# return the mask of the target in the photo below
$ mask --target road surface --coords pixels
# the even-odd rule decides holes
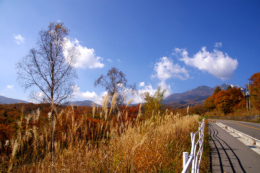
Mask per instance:
[[[239,121],[223,120],[216,120],[216,121],[226,125],[248,135],[257,139],[260,140],[260,124],[258,123],[254,123]]]
[[[248,147],[224,130],[214,123],[209,122],[209,131],[211,139],[210,144],[212,150],[211,159],[212,165],[211,169],[213,173],[231,173],[235,172],[240,173],[260,173],[260,155],[256,153]],[[255,138],[258,136],[255,132]],[[219,122],[223,123],[222,120]],[[230,125],[230,123],[226,125]],[[220,120],[213,120],[218,121]]]

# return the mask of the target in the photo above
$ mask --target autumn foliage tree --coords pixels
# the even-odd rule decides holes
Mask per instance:
[[[225,91],[230,94],[231,106],[232,107],[233,107],[240,103],[243,99],[243,95],[240,88],[233,87],[233,88],[228,89],[230,90]]]
[[[213,95],[209,97],[204,101],[204,105],[203,105],[205,109],[210,111],[215,109],[216,107],[215,102],[214,104],[215,96],[216,95]]]
[[[221,91],[221,88],[218,86],[217,86],[214,91],[212,95],[205,100],[204,105],[203,105],[205,109],[210,111],[215,109],[216,107],[215,103],[214,102],[216,94]]]
[[[260,110],[260,72],[256,73],[251,76],[251,81],[253,82],[251,86],[250,85],[251,98],[251,102],[254,107],[259,110]]]
[[[235,106],[239,104],[243,99],[243,95],[240,89],[241,88],[232,87],[234,88],[230,87],[229,88],[227,91],[221,90],[222,89],[218,86],[215,90],[213,94],[205,100],[204,104],[204,108],[209,111],[211,111],[215,109],[215,108],[225,114],[232,112]]]
[[[216,94],[214,102],[217,108],[218,109],[225,114],[230,113],[232,109],[232,102],[230,98],[230,94],[228,92],[224,91],[220,91],[220,92],[217,93],[219,94]]]

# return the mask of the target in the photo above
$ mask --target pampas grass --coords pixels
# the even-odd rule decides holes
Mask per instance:
[[[131,104],[133,100],[134,99],[130,98],[127,103],[126,106],[126,107],[130,106],[128,105]]]
[[[117,115],[112,114],[116,104],[117,95],[115,94],[112,99],[110,111],[107,106],[110,99],[110,95],[106,95],[102,103],[102,108],[98,109],[93,103],[92,108],[92,118],[88,118],[86,114],[76,116],[72,105],[69,110],[60,112],[54,120],[54,129],[59,130],[54,134],[61,136],[55,140],[55,155],[54,172],[170,172],[173,170],[176,172],[181,172],[182,166],[182,151],[190,151],[190,132],[196,132],[198,125],[198,116],[192,116],[180,117],[167,110],[163,113],[152,111],[152,115],[149,115],[150,118],[142,119],[142,105],[139,106],[136,122],[128,118],[128,112],[125,108],[122,112],[118,110]],[[30,123],[30,121],[38,121],[37,116],[31,115],[25,116],[26,125],[24,131],[19,121],[20,132],[13,138],[11,143],[12,149],[12,154],[10,159],[7,164],[9,172],[49,172],[51,169],[51,127],[50,123],[45,124],[41,129]],[[94,119],[96,114],[100,114],[100,120]],[[129,106],[132,100],[130,98],[125,107]],[[114,122],[112,117],[107,116],[115,116]],[[38,111],[35,115],[41,115]],[[102,119],[104,113],[104,121]]]
[[[92,106],[92,111],[93,118],[94,120],[95,111],[95,107],[96,109],[95,104],[93,101]]]
[[[116,104],[116,100],[118,96],[117,92],[115,92],[112,99],[111,104],[109,115],[111,115],[111,113],[115,108]]]

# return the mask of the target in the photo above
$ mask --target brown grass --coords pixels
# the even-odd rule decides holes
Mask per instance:
[[[66,125],[71,122],[69,126],[66,126],[66,131],[59,131],[61,138],[55,140],[55,156],[54,171],[57,172],[181,172],[182,168],[182,152],[186,151],[190,152],[191,143],[190,140],[190,132],[195,132],[198,128],[198,123],[199,115],[181,117],[167,111],[163,114],[158,113],[143,121],[139,121],[142,115],[140,108],[136,121],[120,121],[114,122],[111,120],[101,121],[95,126],[88,121],[86,116],[75,117],[73,107],[69,111],[60,113],[55,120],[56,129]],[[19,128],[16,136],[11,141],[12,154],[9,160],[2,161],[1,168],[2,172],[10,171],[11,172],[42,172],[46,173],[51,171],[51,155],[50,151],[51,143],[50,125],[46,124],[42,130],[35,125],[30,127],[28,122],[32,119],[37,124],[39,111],[36,114],[25,116],[26,122],[25,129]],[[93,109],[98,115],[102,113],[108,116],[107,102],[110,98],[105,98],[102,109],[94,109],[95,105],[93,105]],[[93,132],[90,141],[86,136],[91,132]],[[127,117],[127,112],[123,113],[122,117]],[[124,126],[125,130],[123,134],[121,129]],[[79,132],[86,135],[80,137]]]

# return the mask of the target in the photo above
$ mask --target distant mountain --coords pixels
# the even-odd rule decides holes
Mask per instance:
[[[2,96],[0,96],[0,104],[8,104],[23,103],[30,103],[22,100],[21,100],[9,98]]]
[[[224,83],[221,85],[220,86],[221,90],[227,90],[227,88],[231,85]],[[216,88],[215,86],[214,89]]]
[[[207,98],[212,95],[216,87],[210,88],[212,87],[204,86],[200,86],[198,87],[182,93],[175,93],[170,95],[163,100],[162,104],[171,106],[177,108],[187,107],[188,105],[193,106],[198,105],[202,105]],[[5,104],[24,103],[28,103],[28,102],[21,100],[9,98],[2,96],[0,96],[0,104]],[[74,101],[65,103],[64,105],[71,105],[71,104],[79,106],[92,106],[93,101],[87,100],[83,100],[85,101]],[[245,90],[246,89],[237,85],[227,84],[223,83],[225,84],[220,85],[221,90],[227,90],[228,86],[237,87],[237,88],[241,88],[241,90]],[[137,105],[135,104],[130,104],[133,105]]]
[[[71,105],[84,106],[92,106],[92,103],[95,103],[89,100],[85,100],[83,101],[74,101],[65,103],[65,105],[70,105],[73,104]]]
[[[229,84],[223,83],[224,84],[220,85],[221,90],[227,90],[227,89],[230,85],[233,89],[233,87],[240,88],[242,89],[240,90],[245,90],[245,88],[241,87],[238,85]],[[214,87],[214,88],[215,89],[217,86]]]
[[[162,104],[170,106],[176,108],[183,108],[188,106],[202,105],[207,98],[212,95],[214,91],[217,86],[213,88],[206,86],[200,86],[196,88],[182,93],[175,93],[170,95],[163,100]],[[223,83],[225,84],[220,85],[221,90],[227,90],[228,86],[240,88],[241,88],[241,90],[245,89],[237,85],[227,84]]]
[[[167,104],[174,101],[181,101],[190,100],[190,99],[194,100],[194,99],[198,101],[203,100],[204,100],[208,97],[214,92],[214,88],[213,88],[206,86],[200,86],[196,88],[182,93],[175,93],[170,95],[164,99],[162,103],[165,104]]]

